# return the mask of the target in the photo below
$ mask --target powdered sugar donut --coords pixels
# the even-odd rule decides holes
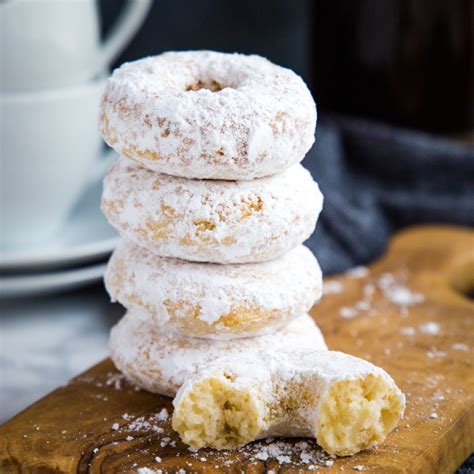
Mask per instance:
[[[208,447],[223,449],[239,447],[256,439],[272,436],[312,436],[329,453],[344,456],[353,454],[382,442],[390,431],[394,429],[404,412],[405,397],[393,380],[385,371],[364,360],[340,352],[298,348],[278,347],[277,350],[254,353],[234,354],[214,361],[200,370],[182,385],[175,398],[172,425],[184,442],[195,448]]]
[[[190,180],[152,172],[123,158],[111,168],[104,182],[102,209],[112,225],[125,237],[132,240],[159,255],[195,261],[212,262],[226,264],[264,261],[278,257],[300,244],[312,234],[322,207],[323,197],[308,171],[298,164],[274,176],[247,181]]]
[[[218,358],[225,356],[237,357],[245,353],[278,349],[294,349],[301,347],[318,350],[323,350],[327,348],[320,330],[309,315],[300,316],[278,331],[258,337],[240,339],[237,343],[233,341],[214,341],[210,344],[208,340],[181,336],[172,333],[169,328],[157,325],[142,311],[133,310],[128,312],[122,320],[112,329],[109,344],[112,360],[130,381],[147,390],[169,396],[174,396],[181,385],[202,367]]]
[[[221,53],[209,51],[188,51],[184,52],[170,52],[124,64],[114,71],[107,83],[101,104],[101,132],[106,142],[121,154],[139,162],[150,169],[163,173],[189,178],[209,179],[246,180],[273,174],[301,161],[313,144],[316,121],[316,108],[310,93],[302,79],[292,71],[278,66],[259,56]]]
[[[308,248],[299,246],[278,259],[259,263],[226,265],[203,263],[196,263],[158,256],[130,241],[125,241],[116,248],[109,262],[105,275],[105,285],[113,300],[120,301],[127,309],[136,308],[144,310],[160,324],[167,323],[177,332],[188,336],[221,339],[244,337],[270,332],[308,311],[321,296],[322,276],[317,260]]]

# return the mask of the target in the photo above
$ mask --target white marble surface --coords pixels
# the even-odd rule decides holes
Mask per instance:
[[[120,306],[111,304],[101,283],[92,287],[69,293],[18,300],[8,300],[0,301],[0,423],[5,421],[56,387],[65,383],[73,376],[86,369],[106,356],[109,328],[120,318],[124,311]]]

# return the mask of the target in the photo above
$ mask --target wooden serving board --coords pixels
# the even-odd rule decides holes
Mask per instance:
[[[474,232],[466,229],[447,227],[421,227],[405,231],[394,238],[385,257],[370,267],[326,280],[326,294],[312,312],[324,333],[330,348],[366,358],[387,370],[407,395],[406,417],[383,445],[349,458],[331,459],[310,440],[278,440],[270,443],[260,442],[235,452],[204,450],[194,453],[187,449],[172,431],[163,408],[172,413],[171,400],[136,389],[124,381],[109,359],[104,361],[34,404],[6,423],[0,430],[0,472],[54,472],[58,473],[89,472],[95,473],[136,472],[143,467],[170,472],[233,472],[238,473],[340,471],[451,473],[474,451],[474,303],[471,296],[474,285]]]

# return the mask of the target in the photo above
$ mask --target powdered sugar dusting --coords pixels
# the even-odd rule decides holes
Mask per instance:
[[[309,315],[303,315],[279,330],[257,338],[245,338],[238,341],[209,341],[205,339],[192,339],[177,335],[166,328],[160,327],[143,317],[136,311],[131,311],[112,329],[110,343],[111,355],[116,365],[120,369],[132,380],[150,391],[174,396],[178,388],[201,366],[223,356],[233,356],[237,358],[243,353],[264,350],[272,351],[277,346],[280,350],[298,348],[310,348],[318,350],[325,350],[326,346],[321,333]]]
[[[373,297],[375,290],[375,286],[371,283],[366,283],[363,288],[362,293],[362,298],[358,301],[352,306],[345,306],[340,308],[339,312],[340,316],[346,319],[352,319],[358,316],[362,313],[369,313],[372,309],[372,305]]]
[[[340,315],[345,319],[352,319],[356,317],[359,314],[356,308],[348,307],[341,307],[339,311]]]
[[[416,329],[412,327],[403,327],[401,328],[400,329],[400,333],[403,335],[408,336],[412,336],[416,334]]]
[[[421,303],[425,301],[425,298],[423,294],[414,292],[401,282],[397,280],[393,274],[385,273],[378,278],[378,286],[386,298],[394,304],[399,306],[402,315],[406,315],[409,307]]]
[[[467,344],[461,343],[453,343],[451,346],[451,347],[453,350],[464,351],[469,351],[469,347]]]
[[[436,335],[438,335],[440,331],[440,326],[438,323],[432,322],[428,322],[419,326],[421,332],[425,334]]]
[[[314,230],[318,216],[322,209],[323,197],[309,172],[299,164],[275,176],[248,181],[224,181],[192,180],[164,175],[150,171],[125,159],[120,159],[109,171],[105,179],[101,207],[108,220],[124,237],[132,240],[161,256],[180,258],[188,260],[221,263],[241,263],[263,261],[276,258],[305,241]]]
[[[254,408],[258,411],[258,418],[263,421],[255,438],[265,438],[271,436],[302,436],[313,437],[317,431],[317,420],[319,419],[321,406],[318,397],[302,396],[302,393],[323,394],[335,382],[346,380],[356,380],[371,375],[383,379],[392,395],[398,398],[397,411],[393,410],[392,415],[396,417],[402,417],[405,405],[405,397],[388,374],[382,369],[364,360],[339,352],[295,348],[284,351],[280,347],[278,351],[263,351],[218,359],[205,366],[180,387],[173,402],[175,410],[174,416],[179,418],[187,416],[184,400],[196,395],[193,391],[194,387],[210,379],[227,380],[230,376],[234,388],[259,401]],[[286,409],[283,400],[298,400],[298,404],[290,410]],[[286,459],[286,454],[280,454],[279,463],[291,462],[291,458]],[[271,443],[269,449],[274,449]]]
[[[343,291],[343,287],[342,283],[336,280],[334,280],[330,281],[324,282],[323,287],[323,295],[334,294],[338,294],[342,292]]]
[[[307,312],[320,297],[322,290],[322,275],[318,262],[310,250],[303,246],[297,247],[278,259],[262,263],[227,265],[196,263],[160,257],[129,241],[124,241],[117,247],[109,262],[105,276],[106,287],[113,300],[117,300],[127,307],[143,310],[160,324],[169,323],[178,331],[190,336],[223,339],[249,336],[270,331]],[[239,315],[249,311],[262,315],[262,323],[246,331],[238,322]],[[235,324],[221,324],[229,314],[234,314]]]
[[[374,315],[375,309],[373,302],[373,298],[376,291],[379,290],[386,300],[398,307],[399,311],[402,316],[407,316],[411,306],[422,303],[425,299],[424,295],[420,293],[412,291],[401,279],[390,273],[384,273],[377,278],[370,279],[362,288],[362,297],[352,305],[348,305],[342,306],[339,310],[340,316],[345,319],[353,319],[363,314]],[[350,270],[356,278],[362,278],[370,274],[366,268]],[[434,334],[436,322],[419,330]],[[407,329],[402,331],[412,331]],[[404,335],[410,335],[405,332]],[[329,293],[333,290],[329,289]]]
[[[240,450],[250,462],[255,460],[267,462],[275,461],[281,466],[287,464],[291,464],[295,467],[303,467],[310,470],[324,466],[326,462],[335,458],[335,456],[327,455],[322,449],[318,447],[314,440],[300,441],[295,443],[291,443],[286,441],[277,441],[271,438],[269,442],[260,442],[254,443]]]
[[[355,278],[364,278],[368,276],[369,274],[369,269],[366,267],[362,266],[358,266],[351,269],[347,270],[345,274],[350,277]]]
[[[273,174],[301,161],[313,143],[316,120],[316,108],[308,89],[300,77],[292,71],[275,65],[261,57],[203,51],[171,52],[121,65],[108,80],[101,105],[101,130],[105,140],[121,154],[131,157],[153,170],[176,176],[203,179],[250,179]]]
[[[217,451],[206,449],[198,450],[190,450],[189,456],[191,460],[197,460],[203,462],[207,461],[217,469],[223,469],[230,468],[240,461],[239,459],[252,463],[257,462],[262,462],[268,465],[276,463],[278,467],[283,467],[291,465],[292,468],[303,469],[306,471],[314,471],[324,467],[330,467],[334,465],[336,457],[327,453],[318,446],[315,441],[310,439],[301,441],[295,440],[276,440],[270,437],[269,439],[252,443],[238,449],[230,451],[226,450]],[[137,472],[145,474],[159,473],[161,469],[156,470],[148,467],[141,467]],[[265,474],[276,473],[274,470],[267,470]],[[195,472],[191,465],[189,472]]]

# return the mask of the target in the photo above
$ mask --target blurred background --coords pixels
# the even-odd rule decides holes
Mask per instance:
[[[70,67],[73,72],[62,84],[25,83],[21,55],[32,56],[23,28],[16,28],[6,9],[18,3],[32,10],[33,0],[8,0],[0,3],[1,51],[2,188],[3,214],[10,225],[2,224],[2,233],[16,226],[18,233],[2,240],[0,290],[0,384],[0,421],[5,420],[40,396],[106,355],[108,329],[124,312],[118,305],[111,305],[100,281],[105,262],[118,239],[98,210],[102,175],[111,159],[83,123],[96,125],[78,105],[86,103],[81,93],[97,103],[103,83],[100,77],[121,63],[168,50],[203,49],[260,54],[281,65],[292,68],[305,79],[316,100],[319,114],[315,145],[304,161],[325,194],[325,209],[309,243],[327,274],[369,263],[383,252],[394,230],[420,222],[474,225],[474,2],[467,0],[271,0],[227,2],[216,0],[165,0],[128,2],[121,0],[55,0],[57,4],[91,4],[97,31],[82,28],[75,37],[68,37],[69,57],[73,57],[97,34],[90,48],[97,48],[121,27],[117,16],[132,4],[138,7],[129,23],[105,53],[101,64],[82,58],[85,65],[76,71],[65,61],[55,79]],[[43,158],[60,152],[57,163],[85,163],[69,177],[66,167],[50,184],[44,177],[45,161],[37,159],[42,167],[34,168],[32,156],[44,144]],[[62,209],[61,223],[43,237],[35,239],[34,219],[43,219],[67,194],[71,204]],[[36,150],[25,149],[24,143],[55,106],[51,138],[31,140]],[[101,156],[89,162],[73,158],[75,148],[83,155],[85,136],[93,136],[87,153]],[[25,124],[24,115],[36,118],[18,138],[18,123]],[[39,197],[18,198],[36,187]],[[69,189],[53,189],[59,181],[66,183]],[[52,33],[49,44],[66,32]],[[34,114],[22,109],[35,102]],[[78,121],[68,131],[64,121]],[[14,21],[26,22],[24,12]],[[78,181],[83,182],[73,194],[71,190]],[[93,178],[87,175],[94,160]],[[82,18],[75,12],[69,22]],[[51,204],[42,201],[51,194]],[[58,164],[50,164],[58,174]]]

